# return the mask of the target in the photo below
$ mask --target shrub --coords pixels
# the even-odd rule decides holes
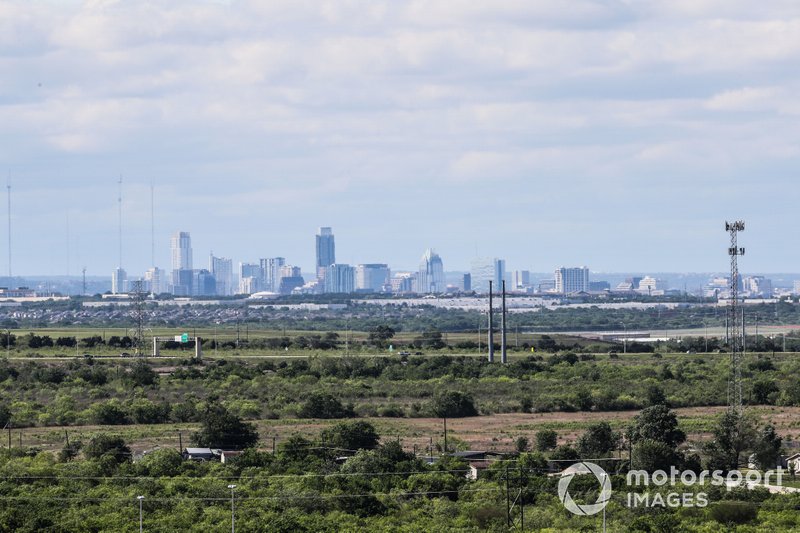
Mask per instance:
[[[315,392],[309,395],[308,399],[303,404],[298,414],[299,418],[320,418],[325,419],[350,418],[355,416],[352,406],[345,406],[335,397],[328,393]]]

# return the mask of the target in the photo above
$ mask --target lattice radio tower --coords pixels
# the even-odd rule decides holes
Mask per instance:
[[[131,293],[134,298],[134,310],[133,315],[136,330],[134,339],[136,356],[145,356],[144,344],[145,342],[144,332],[145,310],[145,298],[146,294],[144,290],[144,283],[141,279],[133,282]]]
[[[738,311],[739,301],[738,289],[739,285],[738,256],[745,254],[745,249],[738,246],[737,238],[740,231],[744,231],[745,227],[744,221],[737,221],[733,222],[726,222],[725,227],[730,236],[730,246],[728,251],[730,258],[730,278],[728,308],[728,321],[731,333],[729,342],[731,373],[728,389],[728,401],[729,409],[741,412],[743,404],[741,371],[743,354],[742,349],[741,327],[740,316]]]

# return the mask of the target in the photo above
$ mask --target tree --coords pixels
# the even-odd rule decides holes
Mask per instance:
[[[336,424],[322,431],[321,436],[322,442],[327,446],[351,451],[362,449],[373,449],[377,447],[380,438],[372,424],[365,421],[344,421]]]
[[[131,460],[131,451],[122,438],[118,436],[114,436],[103,433],[92,438],[87,445],[84,446],[83,451],[84,455],[89,459],[110,458],[119,464]]]
[[[782,438],[776,433],[775,428],[771,425],[767,425],[760,432],[754,446],[755,461],[759,468],[765,470],[775,468],[778,464],[781,454]]]
[[[587,458],[599,458],[618,448],[620,435],[612,430],[610,426],[606,421],[589,426],[584,434],[578,440],[577,444],[578,450],[582,457]]]
[[[514,443],[516,451],[521,453],[526,452],[530,449],[530,443],[529,439],[525,436],[520,436],[515,439]]]
[[[451,418],[477,416],[478,412],[474,405],[473,399],[471,395],[457,391],[446,391],[441,393],[437,393],[431,403],[431,410],[434,416],[441,418]]]
[[[680,464],[680,456],[674,449],[664,442],[650,439],[640,439],[633,448],[632,453],[632,462],[635,469],[644,470],[650,472],[657,470],[669,471],[671,466]]]
[[[774,405],[780,390],[773,380],[767,379],[759,379],[753,383],[752,387],[753,401],[754,405]]]
[[[0,404],[0,429],[4,429],[11,420],[12,414],[9,408],[6,404]]]
[[[317,418],[326,419],[349,418],[356,416],[351,406],[344,406],[338,398],[328,393],[315,392],[310,394],[308,398],[301,408],[298,414],[300,418]]]
[[[729,471],[738,469],[741,454],[753,445],[756,437],[753,420],[734,410],[728,410],[720,417],[717,425],[713,430],[714,439],[703,447],[707,457],[707,467],[711,470],[718,470]]]
[[[251,447],[257,444],[259,436],[254,425],[243,421],[238,417],[227,410],[223,405],[219,403],[217,398],[209,397],[206,407],[200,417],[202,425],[200,431],[194,434],[193,439],[197,445],[203,447],[227,449],[242,449]]]
[[[649,406],[660,405],[667,405],[667,401],[663,389],[657,385],[654,384],[648,387],[647,394],[647,401]]]
[[[385,347],[387,341],[393,338],[395,334],[395,330],[389,326],[383,325],[379,325],[370,331],[368,339],[369,343],[379,348]]]
[[[677,418],[674,412],[669,409],[666,405],[661,404],[648,407],[642,410],[634,419],[634,423],[631,429],[631,438],[634,443],[643,439],[648,439],[663,442],[673,448],[686,440],[686,434],[678,428]]]
[[[139,360],[134,364],[131,372],[128,377],[129,381],[135,386],[147,387],[156,384],[158,380],[158,375],[149,365],[142,360]]]
[[[558,436],[555,430],[542,430],[537,432],[535,436],[536,442],[536,449],[542,452],[554,449],[557,445]]]
[[[580,459],[580,455],[577,450],[572,447],[568,445],[561,445],[556,448],[553,452],[550,457],[552,459],[566,462],[571,461],[576,461]]]

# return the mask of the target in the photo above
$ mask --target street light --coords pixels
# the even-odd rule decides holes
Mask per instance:
[[[137,499],[139,503],[139,529],[140,533],[142,533],[143,529],[143,515],[142,504],[144,497],[143,495],[138,495]]]
[[[228,485],[228,487],[231,491],[231,533],[235,533],[235,524],[234,503],[234,491],[238,485],[232,484]]]

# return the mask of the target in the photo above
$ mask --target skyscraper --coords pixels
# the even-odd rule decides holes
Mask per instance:
[[[153,294],[160,294],[169,290],[166,286],[165,272],[157,267],[152,267],[145,272],[144,276],[144,280],[149,291]]]
[[[563,294],[568,294],[578,292],[588,292],[589,288],[589,269],[586,267],[577,267],[571,268],[561,267],[555,271],[555,292]]]
[[[117,294],[126,293],[128,290],[128,285],[127,274],[125,270],[121,268],[116,268],[112,273],[112,288],[111,290],[112,294]]]
[[[442,261],[439,255],[429,248],[425,252],[421,260],[417,280],[417,292],[422,294],[429,293],[442,293],[445,289],[445,285],[443,265]]]
[[[334,236],[330,227],[320,227],[316,237],[316,263],[318,278],[322,277],[325,273],[325,269],[336,262],[335,255],[335,245]]]
[[[215,257],[211,251],[209,262],[209,270],[214,277],[216,282],[216,291],[218,295],[227,296],[233,294],[233,279],[232,260],[220,257]]]
[[[260,266],[263,272],[263,290],[274,292],[278,292],[280,279],[281,275],[280,274],[281,269],[285,264],[285,258],[281,257],[276,257],[274,258],[265,258],[260,260]]]
[[[171,250],[172,270],[192,270],[192,257],[191,238],[189,232],[178,232],[173,235],[171,241]]]
[[[390,270],[387,264],[361,264],[356,266],[355,275],[355,289],[359,291],[381,293],[389,283],[390,277]]]
[[[264,277],[263,270],[259,264],[239,263],[239,294],[252,294],[258,292],[263,291],[263,281]]]
[[[500,291],[502,282],[505,276],[505,260],[494,258],[487,258],[475,258],[471,263],[471,287],[474,292],[481,294],[486,294],[489,290],[489,281],[494,282],[493,291]]]
[[[333,264],[326,268],[325,277],[325,293],[350,293],[354,292],[355,284],[355,268],[346,264]]]

